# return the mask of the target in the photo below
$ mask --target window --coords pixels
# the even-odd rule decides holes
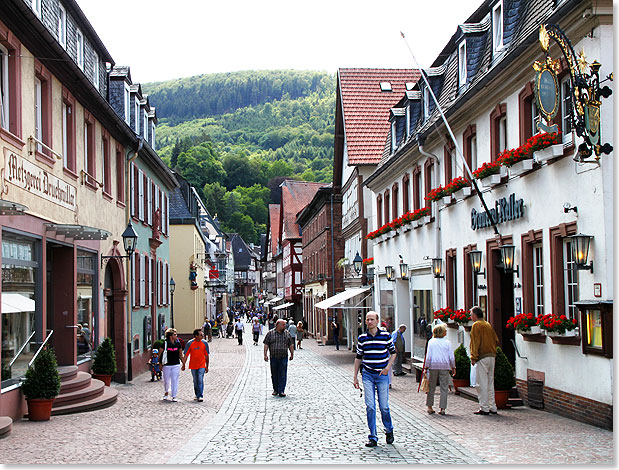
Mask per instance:
[[[75,101],[71,94],[65,89],[63,89],[62,114],[63,157],[63,167],[73,173],[76,173],[76,140],[75,136],[76,132],[75,123],[75,114],[74,107]]]
[[[591,301],[579,303],[581,317],[580,321],[583,353],[599,355],[609,358],[613,358],[613,307],[612,302],[596,302]]]
[[[102,138],[103,171],[102,174],[103,192],[108,195],[111,195],[112,190],[111,187],[111,165],[110,146],[109,135],[105,132]]]
[[[534,290],[534,315],[538,316],[544,314],[544,280],[543,257],[543,248],[541,243],[533,244],[533,266],[534,274],[533,272]]]
[[[391,153],[393,154],[395,151],[397,147],[396,123],[395,117],[391,123]]]
[[[410,209],[410,177],[408,173],[404,175],[402,185],[403,183],[402,206],[402,210],[403,214],[409,213]]]
[[[42,109],[42,85],[40,79],[35,78],[35,138],[40,141],[42,141]],[[38,142],[37,144],[36,149],[37,153],[42,151],[42,147]]]
[[[430,114],[430,96],[429,91],[427,87],[424,87],[423,92],[423,101],[424,121],[425,121],[429,118]]]
[[[445,185],[449,184],[453,178],[455,178],[457,174],[456,156],[455,151],[455,147],[452,141],[447,136],[448,140],[447,143],[444,147],[444,163],[445,181]]]
[[[505,103],[497,105],[490,115],[491,133],[490,139],[491,149],[491,161],[495,161],[500,153],[507,148],[507,124],[506,120],[507,112]]]
[[[435,181],[434,176],[434,163],[429,157],[424,164],[424,194],[428,194],[433,187],[433,181]],[[426,200],[425,205],[427,207],[431,207],[431,201]]]
[[[422,192],[421,168],[417,165],[413,171],[413,210],[417,210],[421,208],[421,202],[423,201]]]
[[[66,48],[67,40],[67,28],[66,11],[64,7],[60,4],[59,4],[57,32],[58,39],[63,48]]]
[[[503,15],[502,2],[498,2],[493,8],[492,19],[493,43],[493,49],[494,53],[499,52],[503,47]]]
[[[148,115],[146,109],[144,109],[143,112],[143,118],[142,135],[146,141],[147,139],[148,141]]]
[[[96,89],[99,90],[99,84],[100,86],[99,79],[99,59],[98,55],[95,54],[93,65],[93,83]]]
[[[392,219],[395,219],[399,217],[398,206],[398,202],[399,190],[398,185],[399,184],[395,183],[392,188]]]
[[[150,143],[153,150],[156,151],[155,134],[155,130],[156,126],[155,125],[154,120],[151,120],[151,125],[150,130],[151,128],[150,137]]]
[[[381,91],[385,92],[386,91],[392,91],[392,86],[390,82],[380,82],[380,87]]]
[[[476,124],[470,124],[466,129],[463,134],[464,152],[464,156],[465,160],[468,165],[470,170],[473,171],[477,168],[477,147],[476,128]]]
[[[564,144],[568,144],[573,142],[572,127],[572,122],[571,120],[572,108],[571,81],[568,73],[568,75],[560,82],[561,115],[560,129],[562,133]]]
[[[96,254],[82,250],[77,250],[77,307],[78,311],[77,316],[77,322],[88,329],[91,335],[97,336],[96,310],[95,293],[96,265]],[[90,349],[87,343],[81,343],[77,341],[77,354],[81,356],[90,356]],[[97,345],[97,337],[91,337],[92,344]]]
[[[32,2],[32,8],[35,13],[39,18],[41,17],[42,1],[40,0],[31,0]]]
[[[84,40],[81,31],[77,30],[76,33],[76,57],[77,63],[80,69],[84,70]]]
[[[8,129],[9,127],[10,108],[9,75],[9,54],[7,49],[0,45],[0,87],[1,109],[1,124],[3,128]]]
[[[125,121],[128,125],[130,122],[130,91],[128,83],[124,83],[124,105],[125,117]]]
[[[0,86],[2,103],[0,107],[1,113],[1,118],[0,122],[3,130],[2,134],[5,140],[10,140],[15,146],[22,147],[24,143],[20,140],[22,133],[22,122],[21,115],[22,111],[21,94],[21,45],[14,35],[4,27],[0,21]]]
[[[377,211],[377,224],[376,229],[380,228],[383,224],[382,211],[382,194],[378,194],[376,201]]]
[[[410,105],[409,103],[406,107],[406,118],[405,116],[406,122],[406,137],[410,136]]]
[[[384,194],[383,209],[384,218],[385,224],[391,221],[390,214],[390,191],[386,190]]]
[[[96,163],[95,138],[95,124],[94,119],[90,113],[85,110],[84,133],[84,171],[86,174],[86,184],[90,186],[93,189],[97,189],[96,182],[96,175],[97,177],[95,161]]]
[[[47,146],[51,148],[51,124],[52,120],[51,109],[52,105],[51,74],[39,61],[35,59],[35,138]],[[36,158],[42,160],[49,164],[53,165],[54,161],[48,149],[37,143],[36,152]]]
[[[538,111],[535,100],[532,82],[528,82],[527,84],[519,94],[519,123],[520,145],[524,145],[529,138],[538,133],[537,125],[540,121],[540,117]]]
[[[125,203],[125,184],[124,180],[125,164],[123,156],[123,149],[117,146],[116,151],[116,173],[117,195],[117,201],[121,203]]]
[[[566,239],[563,244],[564,252],[563,254],[565,263],[564,267],[565,305],[564,313],[569,319],[576,318],[577,309],[575,303],[578,299],[578,272],[573,255],[573,241]]]
[[[466,41],[464,41],[459,44],[458,51],[458,69],[459,85],[462,86],[466,85],[467,79],[467,66]]]
[[[458,306],[457,290],[458,286],[457,271],[457,249],[450,249],[446,251],[446,259],[445,274],[446,282],[447,306],[455,310]]]

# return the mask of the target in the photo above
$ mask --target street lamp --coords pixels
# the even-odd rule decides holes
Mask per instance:
[[[386,276],[388,281],[394,281],[395,283],[395,275],[393,266],[386,266],[385,268]]]
[[[354,257],[353,262],[354,268],[357,274],[361,273],[363,260],[357,251],[355,258]]]
[[[471,250],[469,253],[472,267],[473,275],[473,301],[476,305],[478,297],[477,298],[478,283],[477,279],[478,275],[483,275],[485,279],[485,271],[482,272],[481,269],[482,252],[479,250]]]
[[[170,283],[171,303],[171,327],[174,328],[174,296],[175,286],[176,284],[173,278],[170,279]]]
[[[593,236],[580,233],[569,237],[572,241],[572,250],[575,264],[577,269],[582,270],[589,270],[593,273],[593,262],[591,261],[589,265],[586,264],[587,262],[591,239],[593,238]]]
[[[399,255],[399,259],[400,261],[399,265],[400,271],[400,275],[401,279],[406,280],[408,280],[408,264],[404,262],[402,257],[403,256]]]
[[[126,258],[130,259],[135,250],[137,243],[138,236],[133,227],[130,220],[125,230],[122,234],[124,250],[125,248],[126,256],[118,255],[101,256],[101,268],[103,268],[104,260],[107,260],[113,258],[119,259]]]
[[[432,258],[432,262],[433,272],[434,278],[446,278],[443,274],[443,262],[442,258]]]
[[[519,266],[514,267],[515,245],[502,245],[500,247],[503,269],[506,274],[512,274],[515,272],[519,277]]]

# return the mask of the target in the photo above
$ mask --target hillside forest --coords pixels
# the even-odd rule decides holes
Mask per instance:
[[[247,242],[258,244],[261,232],[265,234],[269,203],[279,203],[279,184],[286,178],[330,183],[332,179],[335,95],[335,77],[324,72],[302,71],[245,71],[221,74],[211,74],[142,85],[152,106],[156,108],[158,120],[156,133],[157,151],[167,165],[188,180],[197,190],[212,215],[217,215],[223,231],[239,233]]]

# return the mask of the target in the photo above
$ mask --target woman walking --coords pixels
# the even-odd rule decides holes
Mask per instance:
[[[439,414],[444,415],[447,404],[447,398],[449,382],[449,373],[455,374],[456,370],[454,352],[450,342],[446,337],[446,325],[442,323],[435,326],[432,332],[434,336],[428,341],[426,358],[425,362],[428,373],[428,381],[429,389],[426,402],[428,414],[434,414],[433,406],[434,402],[434,393],[438,381],[440,384],[440,401],[439,405],[440,409]]]
[[[297,323],[297,334],[296,332],[297,340],[297,348],[302,350],[301,343],[303,339],[304,331],[303,324],[302,320]]]
[[[163,372],[164,392],[163,400],[167,400],[171,397],[171,401],[177,402],[177,393],[178,389],[179,375],[181,368],[181,362],[184,362],[184,357],[180,341],[177,337],[177,333],[176,329],[168,328],[165,333],[165,340],[164,347],[159,349],[159,356],[163,365]]]
[[[259,320],[256,316],[253,319],[252,329],[253,337],[253,343],[254,345],[258,345],[258,341],[261,330],[261,323],[260,325]]]

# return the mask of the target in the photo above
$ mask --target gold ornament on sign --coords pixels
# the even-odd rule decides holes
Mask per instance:
[[[540,45],[543,51],[547,52],[549,48],[549,36],[544,24],[540,25],[539,38]]]
[[[589,64],[587,63],[584,49],[581,49],[581,50],[577,55],[578,68],[582,74],[587,74],[589,71]]]

